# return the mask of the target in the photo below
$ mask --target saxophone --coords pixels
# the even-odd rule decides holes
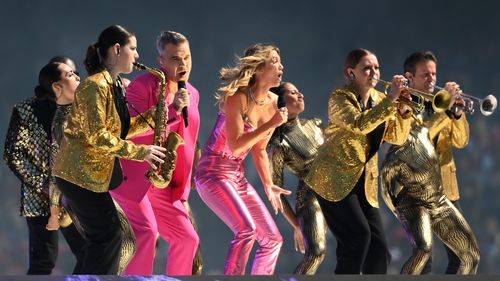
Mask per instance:
[[[173,171],[175,170],[177,155],[176,151],[179,146],[184,144],[184,141],[180,135],[173,131],[169,131],[166,125],[168,118],[168,107],[165,106],[166,92],[166,79],[164,73],[159,69],[155,68],[151,68],[139,63],[134,63],[135,67],[140,70],[144,70],[159,78],[159,91],[155,120],[154,137],[153,144],[159,146],[166,148],[166,156],[164,164],[158,163],[156,171],[151,166],[145,176],[155,187],[163,189],[167,187],[171,180]]]

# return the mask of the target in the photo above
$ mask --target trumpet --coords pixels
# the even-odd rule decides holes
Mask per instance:
[[[454,106],[453,111],[456,111],[460,107],[464,110],[465,113],[473,114],[475,111],[475,102],[479,102],[479,108],[483,116],[487,116],[491,115],[495,110],[497,106],[497,100],[495,96],[489,95],[482,99],[474,96],[463,93],[461,90],[459,91],[460,97],[465,101],[463,106]],[[432,85],[437,89],[441,91],[447,91],[443,87]]]
[[[401,96],[398,98],[398,102],[409,105],[417,114],[421,112],[425,107],[425,99],[431,100],[433,109],[437,113],[441,113],[450,108],[451,104],[451,95],[447,90],[442,89],[435,94],[424,92],[413,88],[407,87],[406,90],[410,94],[411,98],[408,98]],[[387,89],[391,86],[391,82],[389,82],[373,77],[371,79],[378,82],[384,84],[385,88],[385,92],[387,92]]]

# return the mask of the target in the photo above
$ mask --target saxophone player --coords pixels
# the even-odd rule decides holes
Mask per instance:
[[[131,82],[127,89],[127,98],[130,104],[139,112],[143,112],[153,106],[157,106],[160,94],[165,94],[165,105],[168,110],[168,130],[178,133],[184,139],[184,144],[177,149],[177,156],[176,167],[172,175],[172,179],[167,187],[162,189],[155,188],[144,176],[149,166],[130,161],[122,161],[125,179],[122,185],[113,192],[113,196],[123,208],[131,224],[137,239],[137,253],[125,270],[125,274],[131,274],[152,275],[153,269],[157,233],[169,243],[168,260],[166,275],[192,275],[193,261],[199,242],[199,238],[192,223],[186,205],[190,191],[192,170],[200,121],[198,109],[199,93],[191,84],[186,83],[186,89],[178,88],[178,81],[189,81],[192,63],[189,42],[185,36],[175,31],[162,31],[157,38],[158,61],[165,78],[165,87],[159,86],[159,77],[150,73],[140,75]],[[153,129],[132,139],[135,143],[152,144],[154,136]],[[188,127],[181,111],[187,106]],[[161,88],[165,88],[165,93],[159,93]]]
[[[123,95],[119,74],[132,72],[134,61],[139,57],[137,50],[137,41],[135,35],[121,26],[113,25],[102,31],[97,42],[88,47],[85,63],[89,76],[79,85],[67,119],[67,124],[52,171],[55,181],[85,233],[85,245],[82,251],[83,258],[81,267],[73,274],[117,274],[119,269],[120,252],[123,236],[116,207],[108,191],[118,186],[122,180],[122,170],[118,158],[124,158],[139,161],[146,161],[153,166],[158,162],[162,163],[165,156],[163,147],[152,145],[138,145],[124,139],[128,136],[144,132],[148,128],[144,119],[130,117]],[[152,121],[152,111],[145,116]]]

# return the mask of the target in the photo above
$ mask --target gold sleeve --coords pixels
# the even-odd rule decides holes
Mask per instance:
[[[149,110],[142,114],[144,118],[143,118],[139,115],[136,116],[131,118],[130,128],[128,133],[127,135],[127,139],[131,138],[135,136],[143,133],[153,128],[149,128],[149,124],[155,127],[154,121],[154,117],[153,112],[156,110],[153,108]]]
[[[272,180],[274,184],[278,186],[283,187],[284,179],[284,168],[285,164],[284,153],[283,149],[273,143],[274,144],[270,145],[268,150],[270,167]]]
[[[95,82],[86,80],[87,83],[77,92],[79,105],[77,108],[80,112],[77,113],[80,124],[84,135],[88,142],[94,149],[115,155],[118,157],[133,160],[143,160],[147,152],[146,146],[142,145],[136,145],[130,141],[123,140],[113,135],[108,129],[106,119],[108,110],[107,106],[114,106],[108,97],[110,88],[101,87]],[[71,132],[74,134],[78,134],[78,132]]]
[[[339,126],[350,129],[351,131],[367,135],[383,122],[391,115],[395,113],[396,108],[393,103],[389,98],[385,98],[378,104],[369,110],[362,112],[354,105],[347,95],[338,93],[338,91],[344,91],[342,90],[337,90],[330,96],[329,103],[329,125],[326,131],[327,135],[332,130],[332,126]]]
[[[424,126],[428,128],[429,130],[429,136],[432,141],[445,127],[450,125],[452,121],[445,112],[442,113],[438,113],[434,114],[431,118],[424,122]]]
[[[390,144],[401,145],[405,143],[408,137],[411,128],[412,118],[403,118],[398,112],[395,116],[389,119],[387,123],[387,129],[384,136],[384,140]]]
[[[469,140],[470,131],[469,130],[469,126],[468,122],[464,113],[463,113],[460,118],[452,120],[451,137],[452,145],[457,148],[463,148],[468,144]]]

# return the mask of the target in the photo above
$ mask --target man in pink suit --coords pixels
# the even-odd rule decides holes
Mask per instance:
[[[184,203],[187,202],[190,191],[193,162],[200,121],[198,108],[199,98],[199,92],[190,84],[186,82],[186,89],[178,88],[178,81],[188,81],[192,64],[189,43],[185,36],[173,31],[162,31],[157,39],[158,62],[166,77],[166,105],[168,109],[168,127],[182,136],[185,144],[180,146],[177,151],[178,155],[171,182],[166,189],[158,189],[151,185],[144,175],[149,167],[143,163],[125,160],[121,162],[123,168],[124,180],[123,184],[112,192],[113,198],[118,202],[125,212],[131,224],[137,239],[137,252],[123,274],[133,274],[150,275],[153,271],[155,248],[157,233],[169,243],[169,248],[166,275],[191,275],[193,261],[199,242],[198,236],[189,219],[189,215]],[[159,79],[150,73],[146,73],[135,78],[128,87],[126,93],[130,108],[131,116],[136,112],[145,112],[151,107],[156,107],[159,90]],[[153,143],[153,129],[132,139],[135,143],[148,144]],[[187,106],[188,119],[187,126],[183,118],[182,109]]]

